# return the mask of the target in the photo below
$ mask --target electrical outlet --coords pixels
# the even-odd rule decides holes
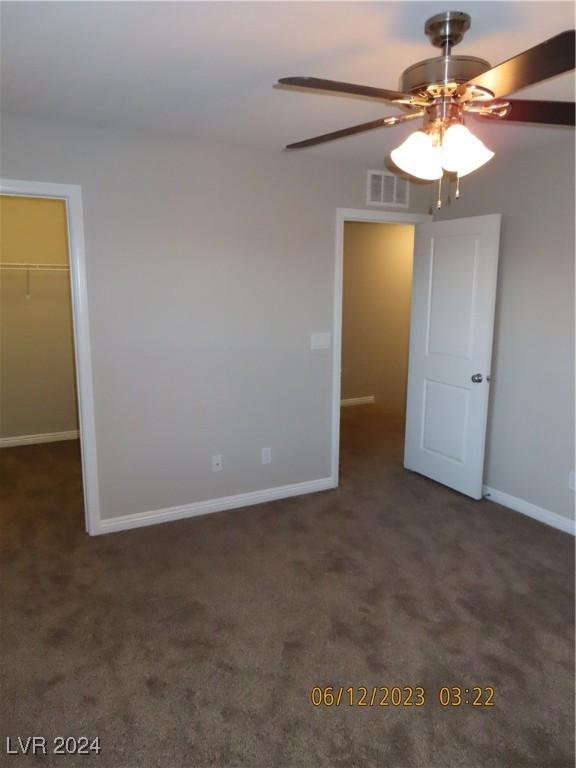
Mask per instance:
[[[261,454],[261,462],[263,465],[266,464],[270,464],[272,460],[271,453],[271,447],[269,446],[265,446],[267,447],[262,447]]]
[[[570,490],[575,491],[576,479],[576,473],[572,470],[569,475],[569,488]]]
[[[212,456],[212,472],[217,472],[222,471],[223,467],[223,458],[221,454],[217,454]]]

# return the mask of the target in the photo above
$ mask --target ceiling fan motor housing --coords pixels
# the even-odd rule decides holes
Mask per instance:
[[[466,56],[450,56],[440,57],[425,60],[412,65],[401,74],[400,88],[403,92],[414,93],[429,92],[453,84],[459,85],[467,82],[490,69],[490,64],[485,60],[476,57]]]

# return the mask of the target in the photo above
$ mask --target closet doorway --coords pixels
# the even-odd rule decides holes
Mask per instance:
[[[0,401],[2,417],[0,425],[0,446],[9,447],[77,440],[79,436],[69,266],[66,207],[63,200],[7,196],[0,197],[0,219],[2,226],[0,241],[0,267],[2,274],[0,289],[1,312],[0,341]]]
[[[76,186],[3,181],[0,185],[0,455],[5,493],[5,514],[33,517],[36,524],[57,527],[59,516],[74,516],[81,534],[84,517],[88,533],[97,533],[97,503],[96,464],[86,292],[85,286],[81,194]]]

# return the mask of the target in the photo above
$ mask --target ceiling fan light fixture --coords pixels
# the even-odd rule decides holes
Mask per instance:
[[[441,147],[435,146],[431,136],[423,131],[417,131],[409,135],[402,144],[391,152],[391,157],[396,166],[408,174],[424,180],[436,180],[441,178],[443,174]]]
[[[462,123],[456,123],[447,128],[442,139],[442,166],[447,172],[456,173],[460,178],[476,170],[493,158],[495,154],[485,146],[482,141],[475,136]]]

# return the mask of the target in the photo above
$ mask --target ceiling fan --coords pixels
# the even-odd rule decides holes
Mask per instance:
[[[416,63],[403,72],[400,83],[401,91],[395,91],[311,77],[289,77],[278,80],[280,85],[351,95],[388,102],[409,111],[404,114],[386,117],[291,144],[286,149],[299,149],[382,127],[389,127],[422,117],[424,125],[391,153],[392,160],[403,171],[424,180],[440,180],[445,172],[460,177],[475,170],[493,157],[493,153],[464,126],[464,116],[469,113],[481,118],[511,122],[575,126],[575,103],[564,102],[509,99],[507,94],[575,68],[575,30],[565,31],[493,67],[486,61],[476,57],[453,55],[452,50],[463,38],[471,23],[470,15],[457,11],[448,11],[431,17],[425,24],[425,32],[434,46],[443,49],[443,55]]]

